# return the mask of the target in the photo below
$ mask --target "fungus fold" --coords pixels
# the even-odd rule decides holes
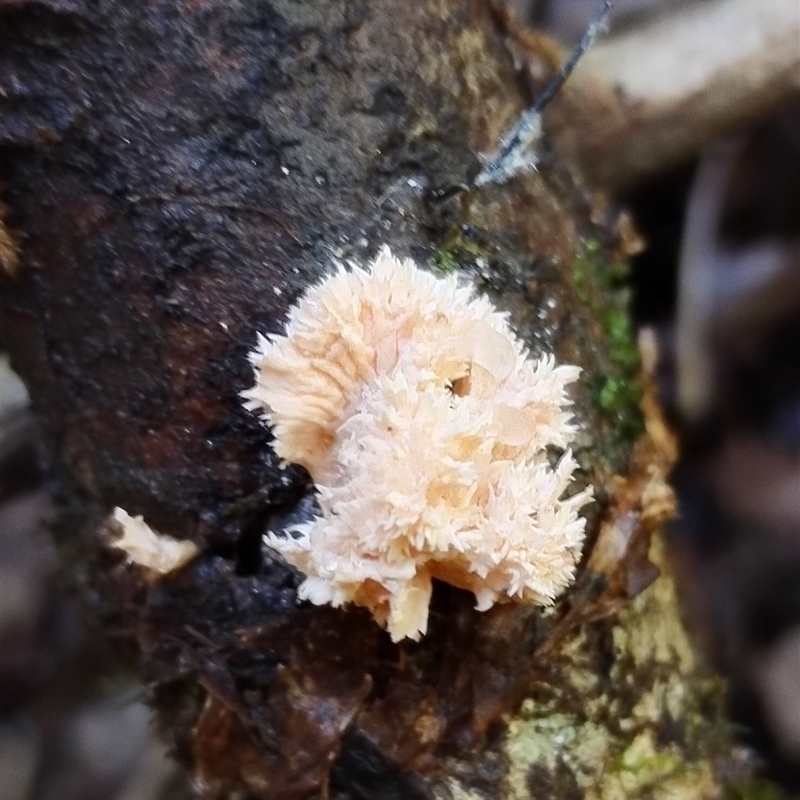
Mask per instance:
[[[243,393],[248,408],[261,412],[274,431],[276,452],[283,460],[304,465],[317,485],[320,515],[282,535],[269,532],[264,541],[307,576],[298,595],[316,604],[367,606],[395,641],[425,634],[434,577],[474,593],[480,611],[507,599],[547,605],[572,581],[584,535],[585,520],[578,513],[591,498],[591,487],[569,494],[577,464],[568,446],[574,434],[566,388],[581,372],[576,366],[556,365],[551,355],[534,361],[509,325],[507,317],[455,275],[439,279],[408,260],[397,260],[385,246],[368,269],[344,267],[308,290],[291,310],[283,335],[261,336],[250,358],[255,370],[255,386]],[[562,453],[555,462],[550,455],[551,447]]]

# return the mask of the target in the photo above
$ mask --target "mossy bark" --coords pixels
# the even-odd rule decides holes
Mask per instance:
[[[96,618],[136,654],[163,732],[205,796],[266,798],[621,797],[715,797],[734,779],[738,761],[720,718],[720,688],[697,663],[683,632],[668,572],[634,599],[655,574],[646,558],[650,535],[672,507],[664,482],[672,453],[652,405],[642,426],[635,352],[614,275],[632,247],[624,223],[598,198],[583,190],[557,154],[544,152],[540,172],[478,192],[446,191],[468,181],[528,99],[523,95],[489,6],[477,0],[194,0],[130,4],[119,0],[15,0],[0,3],[0,143],[8,232],[19,263],[3,280],[2,334],[44,424],[62,509],[56,539]],[[428,636],[422,642],[395,645],[362,610],[312,607],[295,602],[298,577],[261,547],[261,534],[312,514],[314,490],[302,469],[280,467],[266,430],[242,408],[239,394],[252,380],[246,356],[258,332],[276,332],[299,294],[340,259],[367,260],[382,243],[432,269],[459,270],[505,309],[535,355],[546,352],[586,370],[575,396],[582,478],[596,487],[584,562],[577,585],[550,610],[507,605],[481,615],[465,593],[437,585]],[[196,541],[202,554],[186,568],[153,582],[113,551],[107,517],[116,504],[165,533]]]

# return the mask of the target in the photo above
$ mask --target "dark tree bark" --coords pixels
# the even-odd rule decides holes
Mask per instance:
[[[624,221],[575,183],[568,165],[546,152],[540,173],[474,193],[439,193],[470,180],[528,98],[523,93],[490,10],[478,0],[314,0],[200,0],[133,4],[114,0],[2,0],[0,7],[2,181],[11,243],[20,253],[17,275],[4,275],[2,333],[46,431],[62,511],[56,534],[65,561],[105,629],[137,654],[153,706],[175,752],[208,797],[359,798],[576,796],[639,798],[685,788],[685,797],[715,797],[736,773],[727,733],[718,719],[718,684],[696,663],[682,629],[668,574],[618,613],[654,577],[646,559],[651,533],[672,509],[665,480],[673,447],[652,406],[642,429],[635,348],[616,276],[634,244]],[[583,432],[577,448],[586,477],[598,490],[581,578],[552,611],[509,605],[481,615],[467,594],[437,585],[429,632],[422,642],[397,645],[363,612],[297,605],[297,575],[262,550],[261,534],[311,514],[313,488],[302,469],[280,470],[266,430],[242,408],[238,393],[252,382],[246,356],[258,332],[275,332],[302,290],[328,271],[334,258],[366,261],[382,243],[437,270],[459,269],[505,308],[535,355],[546,351],[585,368],[575,407]],[[201,555],[185,568],[154,583],[113,551],[108,515],[117,504],[161,531],[196,542]]]

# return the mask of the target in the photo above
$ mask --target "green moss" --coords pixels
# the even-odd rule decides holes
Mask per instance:
[[[635,335],[627,308],[628,302],[626,298],[624,301],[625,307],[613,307],[605,313],[605,327],[608,334],[611,357],[620,368],[629,371],[638,371],[641,363],[635,341]]]
[[[462,230],[464,225],[460,225],[449,234],[433,254],[429,262],[429,269],[444,275],[449,274],[455,271],[464,269],[473,264],[479,259],[488,260],[493,254],[490,248],[486,248],[464,236]]]
[[[608,262],[604,259],[600,243],[592,238],[585,242],[583,254],[571,264],[570,275],[576,292],[604,334],[607,353],[606,363],[598,363],[594,371],[587,371],[587,377],[596,406],[603,416],[609,420],[617,437],[624,443],[630,443],[639,436],[643,428],[639,406],[643,395],[638,379],[640,362],[635,333],[630,317],[630,293],[624,282],[630,273],[626,262]]]
[[[630,380],[614,375],[610,375],[600,380],[596,396],[596,401],[599,407],[609,416],[613,418],[621,417],[631,408],[637,406],[641,398],[641,388]],[[639,429],[635,427],[633,433]]]
[[[459,263],[451,249],[445,247],[441,247],[436,250],[431,258],[430,265],[431,270],[445,275],[454,272],[458,269]]]

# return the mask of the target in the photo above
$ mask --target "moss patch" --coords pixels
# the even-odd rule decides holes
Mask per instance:
[[[444,275],[450,274],[458,270],[459,266],[459,262],[450,248],[445,247],[441,247],[436,250],[431,258],[430,265],[431,271]]]
[[[484,246],[465,235],[466,224],[462,222],[454,227],[431,256],[428,266],[431,270],[442,275],[446,275],[459,270],[465,272],[480,272],[494,255],[494,249]],[[474,228],[468,227],[473,234],[478,234]]]
[[[585,243],[583,254],[573,262],[569,270],[572,283],[579,297],[588,309],[607,342],[609,363],[597,365],[597,369],[586,372],[595,404],[602,415],[610,422],[616,435],[627,444],[631,444],[644,431],[639,407],[642,397],[642,390],[638,380],[640,362],[635,333],[629,313],[630,292],[625,284],[629,270],[627,262],[608,263],[603,257],[600,242],[591,238]]]

